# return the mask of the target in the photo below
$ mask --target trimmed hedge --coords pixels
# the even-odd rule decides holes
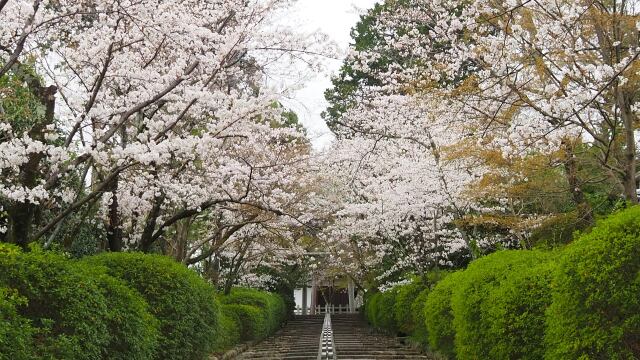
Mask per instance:
[[[525,261],[528,256],[533,264],[536,260],[537,255],[543,263],[525,268],[518,271],[509,271],[497,287],[491,289],[488,297],[483,303],[483,318],[489,326],[481,336],[489,340],[490,347],[488,353],[495,359],[524,359],[538,360],[544,357],[545,312],[551,302],[551,283],[553,279],[554,263],[548,259],[552,256],[547,253],[537,253],[521,252],[520,255]]]
[[[9,286],[14,290],[9,305],[4,307],[9,317],[19,324],[26,326],[25,320],[18,319],[18,315],[28,320],[33,328],[33,336],[30,340],[23,337],[20,341],[24,344],[33,344],[30,353],[23,352],[19,357],[70,359],[97,359],[103,356],[110,342],[109,323],[110,314],[107,300],[103,294],[100,281],[94,277],[94,272],[87,267],[53,253],[35,250],[29,253],[23,253],[16,248],[0,244],[0,283],[4,288]]]
[[[219,329],[214,348],[215,352],[223,352],[223,351],[231,348],[242,341],[241,334],[241,322],[239,317],[234,313],[226,309],[227,305],[222,305],[219,317]]]
[[[425,285],[420,281],[415,281],[411,283],[397,287],[395,292],[396,294],[393,307],[395,324],[397,324],[397,329],[402,333],[408,335],[412,334],[415,330],[417,323],[414,314],[412,306],[419,294],[425,289]]]
[[[158,349],[159,341],[159,321],[150,313],[148,303],[134,290],[127,287],[123,282],[104,273],[96,273],[96,278],[102,288],[109,310],[107,321],[108,332],[110,336],[110,341],[107,348],[106,355],[109,359],[133,360],[152,359],[163,349]]]
[[[364,315],[366,319],[373,327],[377,327],[375,320],[375,313],[374,308],[377,312],[378,303],[383,293],[377,292],[369,292],[365,294]]]
[[[397,328],[393,309],[396,295],[396,289],[391,289],[387,291],[375,293],[369,297],[368,301],[365,307],[365,314],[370,324],[377,328],[393,334],[397,333],[398,329]]]
[[[475,359],[546,359],[550,360],[579,359],[640,359],[640,207],[634,207],[601,221],[588,233],[580,236],[568,247],[551,252],[524,250],[501,251],[472,262],[467,269],[451,274],[433,288],[423,290],[411,305],[411,316],[406,310],[407,299],[415,295],[415,283],[396,288],[395,316],[396,326],[404,332],[412,329],[411,337],[417,341],[428,337],[429,349],[458,360]],[[375,327],[388,325],[383,309],[389,309],[387,293],[368,295],[364,313]],[[417,324],[421,321],[415,313],[420,311],[422,305],[424,309],[424,329]]]
[[[284,299],[279,295],[254,289],[244,288],[234,288],[229,295],[223,296],[220,299],[221,303],[229,305],[231,304],[240,305],[249,305],[259,309],[259,313],[264,321],[264,334],[269,334],[274,332],[280,328],[288,316],[287,309]],[[260,324],[256,323],[248,326],[260,328]],[[243,327],[247,324],[243,323]]]
[[[137,253],[106,253],[80,260],[73,260],[63,255],[34,248],[27,253],[12,245],[0,244],[0,360],[63,359],[67,360],[102,359],[126,360],[159,359],[205,359],[214,351],[222,352],[236,345],[241,341],[262,339],[280,327],[287,316],[286,306],[281,296],[251,289],[233,289],[230,296],[219,296],[211,286],[194,272],[167,257]],[[220,306],[217,297],[222,298],[229,305]]]
[[[105,253],[84,259],[87,264],[104,266],[110,275],[120,279],[139,292],[149,305],[152,314],[158,319],[160,327],[159,347],[161,352],[157,356],[170,359],[202,359],[215,349],[218,326],[219,307],[216,298],[215,290],[196,273],[168,257],[138,253]]]
[[[536,251],[506,250],[500,251],[475,261],[465,270],[465,276],[459,280],[451,299],[451,305],[454,316],[453,324],[455,329],[455,350],[459,359],[501,359],[520,358],[508,356],[509,350],[503,349],[506,345],[500,342],[504,340],[491,333],[493,319],[486,314],[501,311],[493,307],[498,306],[492,294],[505,282],[509,274],[525,271],[529,268],[542,264],[548,257],[544,252]],[[527,354],[529,347],[542,346],[541,341],[536,343],[535,339],[522,338],[528,315],[534,319],[537,315],[544,318],[534,304],[526,304],[530,299],[522,299],[522,308],[515,308],[514,318],[521,315],[525,319],[518,319],[517,324],[509,324],[514,328],[507,331],[509,340],[522,346],[522,353]],[[501,350],[506,357],[497,357]],[[530,307],[533,307],[533,314],[529,314]]]
[[[11,359],[18,360],[31,359],[33,355],[32,351],[34,346],[33,337],[35,330],[31,325],[30,321],[19,314],[18,310],[27,304],[27,299],[19,295],[15,289],[6,288],[0,287],[0,359]]]
[[[266,338],[270,333],[267,325],[266,314],[264,310],[255,306],[242,304],[229,304],[227,305],[223,305],[223,311],[239,319],[239,332],[241,341],[245,341],[260,340]]]
[[[634,207],[601,221],[590,233],[584,235],[564,250],[555,273],[555,285],[553,291],[553,302],[548,312],[546,340],[547,346],[546,359],[640,359],[640,207]]]
[[[453,324],[453,312],[451,306],[451,298],[455,289],[463,278],[465,274],[462,270],[450,274],[435,286],[428,295],[424,305],[424,314],[426,331],[428,336],[428,342],[432,350],[439,352],[451,358],[455,358],[455,347],[454,343],[455,335],[455,330]]]
[[[431,291],[431,288],[425,288],[414,298],[410,308],[412,316],[413,317],[412,322],[414,326],[413,330],[410,336],[413,341],[417,343],[423,348],[428,348],[428,334],[426,326],[425,311],[424,312],[425,305],[427,298]]]

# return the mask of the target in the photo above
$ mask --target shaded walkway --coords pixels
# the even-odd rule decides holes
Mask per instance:
[[[341,360],[354,359],[378,359],[382,360],[405,359],[433,359],[401,344],[395,338],[375,333],[358,314],[333,314],[331,318],[333,333],[333,338],[337,359]],[[238,356],[238,359],[302,359],[313,360],[318,359],[324,315],[313,315],[309,316],[297,316],[287,324],[283,330]]]

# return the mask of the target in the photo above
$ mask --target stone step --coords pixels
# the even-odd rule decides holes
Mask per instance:
[[[429,360],[433,358],[402,345],[397,339],[375,333],[359,315],[347,314],[336,314],[331,316],[331,332],[333,336],[333,346],[339,360],[394,360],[399,359]],[[239,355],[238,359],[263,360],[275,359],[305,360],[303,359],[313,360],[317,359],[324,319],[324,315],[306,316],[298,315],[287,324],[281,331],[245,352]]]

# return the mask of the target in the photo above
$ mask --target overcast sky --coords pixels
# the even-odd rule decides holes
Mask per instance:
[[[312,32],[318,30],[330,36],[342,49],[346,51],[351,40],[349,31],[354,27],[363,11],[372,7],[378,0],[300,0],[292,10],[291,18],[296,19],[303,32]],[[316,147],[321,148],[329,144],[333,138],[329,130],[319,114],[326,109],[327,104],[324,98],[324,91],[331,86],[330,78],[332,73],[337,73],[343,61],[326,59],[327,73],[318,74],[315,79],[310,80],[304,88],[296,92],[294,98],[286,102],[286,106],[292,109],[297,113]]]

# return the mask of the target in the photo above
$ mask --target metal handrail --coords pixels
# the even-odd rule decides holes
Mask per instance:
[[[331,316],[329,312],[326,312],[321,334],[317,360],[337,360],[337,355],[334,343],[333,333],[331,323]],[[326,344],[326,353],[324,350]]]

